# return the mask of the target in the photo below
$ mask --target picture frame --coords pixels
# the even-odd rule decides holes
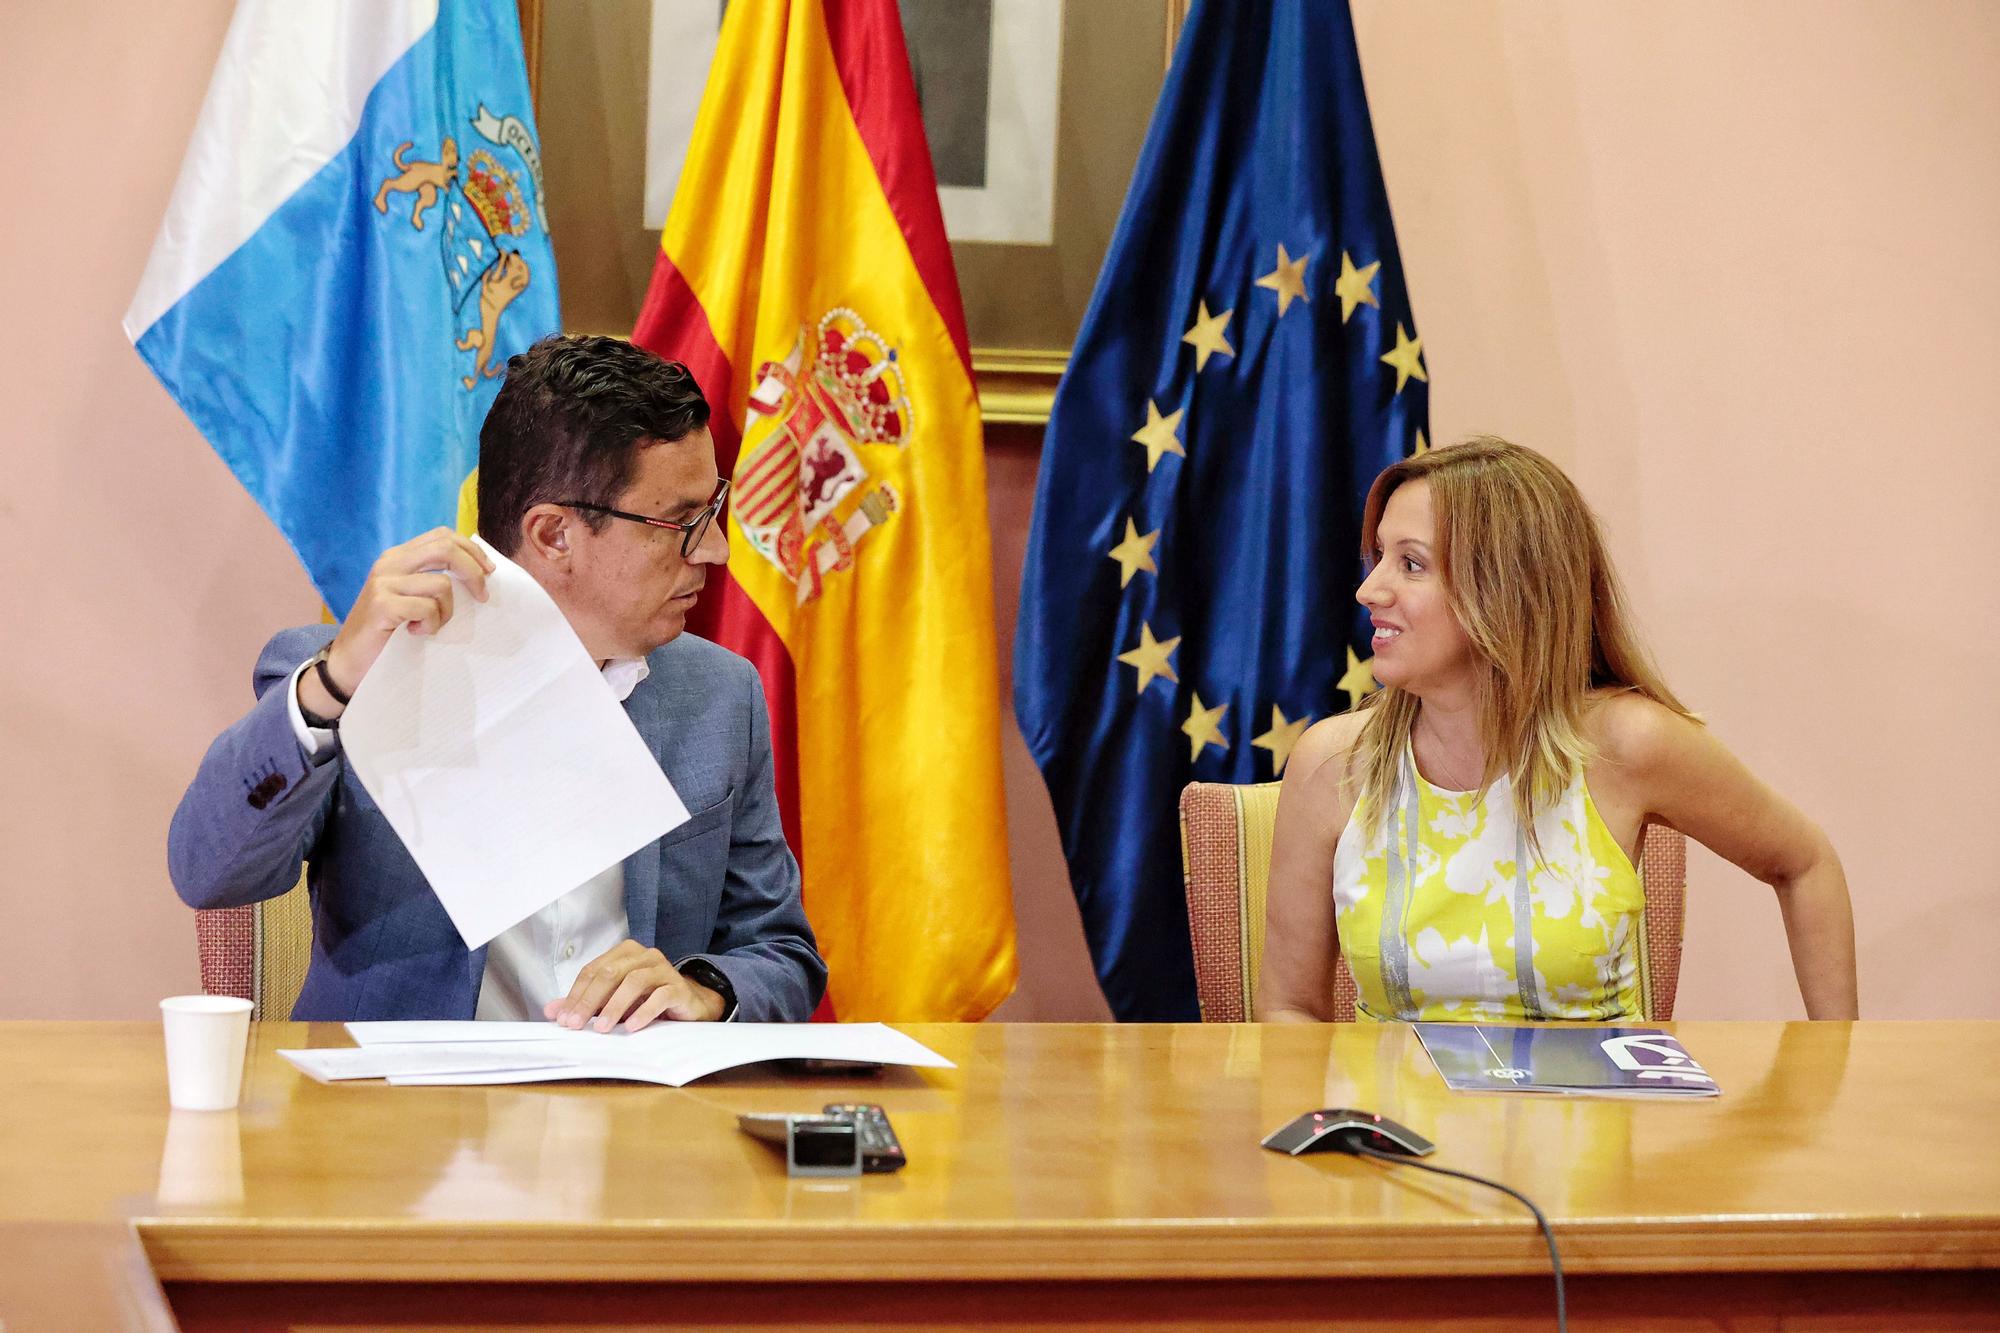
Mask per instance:
[[[1047,244],[957,240],[952,242],[983,418],[992,423],[1043,424],[1106,253],[1190,0],[1054,0],[1062,15],[1049,233]],[[628,335],[642,303],[658,249],[658,228],[644,225],[654,0],[596,0],[590,5],[552,5],[543,0],[518,0],[529,78],[537,112],[566,324],[579,331]],[[1051,0],[1027,0],[1045,13]]]

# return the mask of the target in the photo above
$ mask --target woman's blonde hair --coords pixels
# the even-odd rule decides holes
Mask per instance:
[[[1546,457],[1495,437],[1477,437],[1394,463],[1376,478],[1366,500],[1362,528],[1363,558],[1370,566],[1378,558],[1377,533],[1389,497],[1405,483],[1427,482],[1436,528],[1434,550],[1449,608],[1471,641],[1480,669],[1477,690],[1482,744],[1490,762],[1503,764],[1513,783],[1516,813],[1532,839],[1535,815],[1557,799],[1594,755],[1582,727],[1586,699],[1595,688],[1630,690],[1693,718],[1665,684],[1635,632],[1595,517],[1573,482]],[[1362,703],[1373,711],[1356,742],[1361,801],[1384,814],[1393,799],[1401,756],[1411,742],[1420,701],[1402,689],[1387,685]]]

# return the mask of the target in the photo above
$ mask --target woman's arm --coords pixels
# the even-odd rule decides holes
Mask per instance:
[[[1317,1022],[1331,1019],[1333,960],[1337,944],[1332,883],[1335,852],[1353,796],[1341,791],[1341,778],[1362,718],[1346,713],[1315,725],[1302,735],[1287,764],[1276,815],[1262,968],[1256,994],[1256,1020],[1268,1022]]]
[[[1706,728],[1637,695],[1606,701],[1602,759],[1619,767],[1619,781],[1634,783],[1648,815],[1667,823],[1770,886],[1777,892],[1795,972],[1809,1018],[1853,1019],[1859,1016],[1851,904],[1842,866],[1826,834],[1793,805],[1758,779]]]

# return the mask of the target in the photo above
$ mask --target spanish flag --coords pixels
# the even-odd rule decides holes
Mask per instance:
[[[999,698],[982,433],[961,306],[895,0],[738,0],[730,5],[634,342],[688,364],[710,401],[717,456],[732,481],[728,578],[712,578],[693,628],[753,660],[766,686],[786,832],[803,865],[805,906],[830,969],[829,1000],[841,1020],[972,1021],[986,1016],[1013,988],[1017,971],[1001,776]]]

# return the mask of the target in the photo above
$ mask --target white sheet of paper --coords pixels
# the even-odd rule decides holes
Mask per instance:
[[[678,1087],[686,1080],[676,1080],[666,1071],[646,1065],[567,1063],[559,1066],[507,1071],[460,1071],[389,1075],[385,1081],[394,1086],[477,1086],[598,1079],[653,1083],[661,1086]]]
[[[772,1059],[821,1058],[950,1069],[952,1062],[898,1030],[879,1023],[831,1024],[659,1023],[637,1033],[573,1031],[550,1024],[464,1022],[350,1023],[347,1030],[362,1044],[338,1069],[374,1069],[370,1055],[384,1065],[380,1073],[341,1072],[329,1077],[385,1077],[397,1084],[493,1084],[593,1078],[629,1079],[678,1086],[726,1068]],[[287,1058],[313,1074],[295,1055],[324,1056],[324,1051],[286,1052]],[[521,1040],[519,1029],[540,1029],[537,1037]]]
[[[434,1043],[410,1046],[378,1046],[281,1050],[277,1053],[302,1071],[320,1082],[386,1077],[399,1074],[568,1068],[572,1062],[540,1043],[490,1042],[458,1045]]]
[[[350,1037],[360,1046],[401,1045],[420,1043],[449,1043],[460,1044],[552,1040],[569,1034],[569,1030],[547,1021],[388,1020],[384,1021],[349,1021],[344,1026]]]
[[[399,628],[362,681],[340,721],[346,759],[430,883],[469,949],[481,945],[687,820],[686,808],[561,612],[530,575],[481,541],[495,565],[484,604],[458,589],[452,617],[437,635],[418,638]]]

